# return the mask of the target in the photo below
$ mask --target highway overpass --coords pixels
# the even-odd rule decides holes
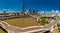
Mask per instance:
[[[1,23],[0,21],[0,27],[1,27],[7,31],[7,33],[43,33],[47,31],[53,31],[54,26],[59,22],[59,18],[57,17],[56,16],[56,20],[52,20],[51,23],[48,24],[42,27],[40,26],[32,26],[24,28],[14,26],[10,25],[6,22],[2,21]]]

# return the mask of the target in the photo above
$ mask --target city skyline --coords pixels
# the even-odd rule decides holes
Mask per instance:
[[[30,8],[32,11],[32,9],[36,9],[40,12],[43,11],[47,12],[51,12],[51,10],[55,10],[56,12],[56,10],[60,11],[60,3],[59,5],[60,1],[60,0],[0,0],[0,8],[0,12],[3,12],[1,10],[3,9],[7,9],[7,12],[21,12],[22,10],[22,3],[24,3],[24,10],[26,11],[27,8]]]

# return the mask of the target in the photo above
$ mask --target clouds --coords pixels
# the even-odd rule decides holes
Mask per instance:
[[[20,12],[22,11],[13,10],[9,9],[0,9],[0,13],[1,13],[5,12],[2,10],[4,10],[8,13],[13,12]]]

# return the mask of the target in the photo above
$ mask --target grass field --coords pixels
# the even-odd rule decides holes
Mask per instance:
[[[30,17],[28,18],[19,18],[6,20],[0,20],[0,21],[4,21],[10,24],[11,25],[21,27],[25,28],[23,27],[33,26],[37,26],[38,24],[36,20],[36,19]],[[0,33],[5,33],[5,32],[0,29]]]
[[[0,33],[6,33],[1,29],[0,29]]]

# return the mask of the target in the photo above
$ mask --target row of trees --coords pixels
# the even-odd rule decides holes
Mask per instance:
[[[44,25],[49,23],[48,19],[46,18],[41,17],[38,22],[40,25]]]
[[[46,17],[48,18],[41,17],[38,21],[39,24],[42,25],[48,24],[50,21],[51,20],[56,20],[56,16],[50,18]]]

